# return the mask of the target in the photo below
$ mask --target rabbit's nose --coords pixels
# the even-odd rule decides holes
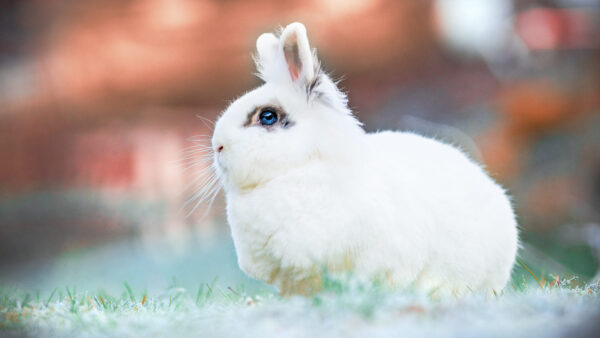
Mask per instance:
[[[221,153],[223,151],[224,147],[223,145],[219,145],[214,148],[216,148],[216,152],[218,153]]]

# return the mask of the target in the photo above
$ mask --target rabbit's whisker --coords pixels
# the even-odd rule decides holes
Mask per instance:
[[[189,208],[188,216],[197,209],[199,205],[206,201],[209,201],[213,199],[215,194],[221,189],[220,185],[214,183],[208,185],[200,192],[196,194],[184,204],[184,208]],[[207,205],[206,212],[208,212],[212,206],[212,202]],[[190,209],[190,204],[194,203],[192,207]]]
[[[188,138],[187,140],[192,140],[196,138],[208,139],[212,136],[208,134],[196,134],[198,135],[194,135]]]
[[[191,168],[202,167],[211,167],[211,169],[215,169],[211,166],[212,159],[208,158],[203,158],[205,159],[191,159],[187,162],[183,163],[181,163],[181,166],[184,166],[184,171],[189,171],[187,170]]]
[[[211,162],[212,160],[212,156],[200,156],[190,155],[183,158],[176,160],[172,161],[172,164],[185,166],[186,165],[198,163],[202,162],[203,163]]]
[[[210,144],[211,142],[211,138],[208,136],[200,136],[198,135],[188,139],[190,142],[197,143]]]
[[[183,148],[183,152],[187,152],[191,150],[203,149],[208,150],[212,150],[212,147],[204,144],[200,145],[196,145],[188,147],[184,149]]]
[[[208,159],[212,160],[214,154],[205,152],[204,153],[200,152],[196,152],[198,153],[194,153],[188,154],[176,161],[181,163],[182,162],[187,162],[191,160],[204,159],[202,160]]]
[[[210,190],[207,194],[197,201],[197,202],[193,207],[190,212],[190,213],[194,211],[201,203],[207,200],[209,201],[206,210],[202,216],[200,217],[203,218],[207,215],[211,208],[213,203],[221,188],[220,184],[215,184]]]
[[[212,124],[213,126],[215,123],[215,122],[209,119],[198,114],[196,114],[196,117],[202,120]]]
[[[207,192],[212,189],[212,187],[216,184],[218,179],[213,175],[211,175],[203,179],[199,185],[199,189],[196,190],[192,195],[184,204],[184,206],[189,204],[191,202],[198,198],[201,198],[206,195]]]
[[[185,191],[189,190],[191,187],[200,181],[199,185],[203,185],[214,178],[216,175],[213,173],[209,171],[204,171],[194,177],[193,180],[185,185],[184,190]]]

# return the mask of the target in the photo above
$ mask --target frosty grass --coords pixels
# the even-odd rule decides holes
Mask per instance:
[[[95,337],[100,336],[129,337],[156,337],[160,336],[187,337],[201,336],[212,337],[331,337],[336,336],[373,337],[394,336],[527,337],[594,336],[599,329],[600,307],[597,284],[572,287],[573,281],[540,281],[534,284],[513,281],[504,292],[493,297],[473,295],[440,299],[436,297],[386,291],[383,287],[362,285],[349,278],[343,280],[331,278],[325,281],[324,291],[309,298],[298,297],[282,298],[271,292],[247,294],[242,286],[234,287],[222,286],[214,282],[202,284],[197,290],[192,291],[173,285],[159,294],[149,295],[132,289],[127,283],[123,283],[123,293],[117,297],[101,292],[76,291],[68,288],[56,289],[48,295],[24,293],[11,287],[0,288],[0,335],[21,336]]]

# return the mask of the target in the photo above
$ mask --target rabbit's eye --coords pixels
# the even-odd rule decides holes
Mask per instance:
[[[262,125],[269,126],[274,124],[278,119],[277,113],[273,109],[269,108],[265,108],[260,112],[259,119],[259,120]]]

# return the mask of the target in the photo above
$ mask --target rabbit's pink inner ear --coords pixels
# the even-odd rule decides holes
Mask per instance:
[[[299,55],[299,50],[297,40],[297,36],[294,34],[287,39],[286,40],[283,49],[285,58],[291,78],[295,82],[299,77],[302,71],[302,62]]]

